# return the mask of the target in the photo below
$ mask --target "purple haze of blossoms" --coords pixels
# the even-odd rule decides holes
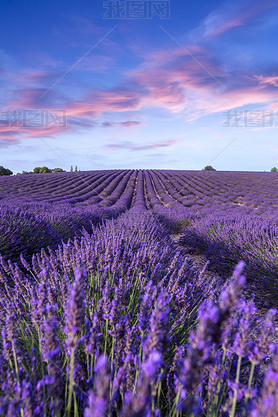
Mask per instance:
[[[253,301],[243,298],[242,291],[246,280],[242,274],[245,258],[247,283],[261,288],[267,286],[274,298],[277,285],[272,278],[277,270],[277,218],[275,212],[277,197],[276,176],[263,174],[125,170],[79,173],[0,179],[0,310],[2,315],[0,353],[0,414],[11,416],[120,416],[208,416],[274,416],[277,408],[277,346],[269,347],[273,343],[275,311],[271,309],[262,319],[258,316]],[[212,267],[223,274],[222,278],[198,270],[184,254],[185,250],[207,254]],[[182,233],[179,250],[170,238],[169,233]],[[256,193],[249,187],[251,178],[256,184]],[[270,355],[273,359],[268,370],[264,370]],[[234,270],[232,279],[226,278]],[[272,200],[273,206],[265,207]]]

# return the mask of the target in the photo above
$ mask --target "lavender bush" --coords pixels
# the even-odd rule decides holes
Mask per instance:
[[[1,299],[0,306],[3,319],[1,335],[1,413],[9,415],[104,415],[118,416],[156,415],[167,416],[194,415],[229,415],[255,413],[264,407],[263,403],[270,394],[266,378],[275,378],[275,370],[262,381],[260,365],[266,360],[274,331],[273,320],[275,312],[271,310],[260,324],[252,302],[245,302],[240,294],[245,280],[241,274],[243,265],[239,264],[230,282],[225,284],[214,279],[209,279],[176,251],[167,234],[151,214],[135,215],[131,213],[93,229],[93,234],[85,232],[82,237],[59,247],[56,251],[44,251],[34,256],[30,265],[22,258],[23,266],[1,261]]]

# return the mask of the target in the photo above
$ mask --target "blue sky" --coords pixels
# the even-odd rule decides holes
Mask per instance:
[[[76,165],[82,170],[123,168],[200,169],[209,163],[219,170],[268,170],[278,164],[278,59],[277,50],[278,28],[278,5],[276,0],[254,1],[247,0],[186,2],[182,0],[119,2],[51,0],[47,2],[2,0],[0,18],[0,103],[1,107],[0,126],[0,163],[16,172],[44,165],[69,170],[70,165]],[[117,2],[121,7],[120,18],[116,13]]]

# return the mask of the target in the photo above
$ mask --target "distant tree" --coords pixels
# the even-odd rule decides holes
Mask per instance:
[[[211,171],[216,171],[216,169],[209,165],[210,166],[206,166],[202,169],[204,170]]]
[[[71,172],[73,172],[73,166],[71,164],[70,171]]]
[[[277,172],[278,170],[276,167],[272,167],[274,168],[271,168],[271,172]]]
[[[16,175],[29,174],[40,173],[44,173],[61,172],[65,172],[62,168],[58,168],[52,169],[49,168],[44,166],[45,167],[35,167],[33,171],[27,172],[29,171],[22,171],[21,173],[17,173]]]
[[[75,166],[75,172],[79,171],[78,170],[77,166]]]
[[[52,171],[52,170],[45,166],[41,167],[35,167],[33,171],[33,173],[51,173]]]
[[[40,173],[51,173],[52,171],[52,170],[45,166],[43,166],[40,171]]]
[[[12,171],[8,169],[3,167],[4,166],[0,166],[0,176],[8,176],[13,175],[13,172]]]

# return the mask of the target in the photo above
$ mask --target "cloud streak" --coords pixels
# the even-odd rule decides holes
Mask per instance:
[[[247,0],[240,2],[236,2],[233,0],[229,0],[210,13],[192,33],[191,36],[192,39],[211,39],[221,35],[235,28],[244,26],[251,21],[260,16],[270,11],[277,6],[277,2],[274,0],[267,0],[263,2],[258,0]]]
[[[105,145],[105,148],[112,149],[121,149],[133,151],[137,151],[144,150],[160,148],[169,147],[173,145],[178,141],[174,140],[168,140],[166,141],[162,141],[149,144],[141,145],[135,145],[129,142],[124,142],[115,144],[111,144]]]

